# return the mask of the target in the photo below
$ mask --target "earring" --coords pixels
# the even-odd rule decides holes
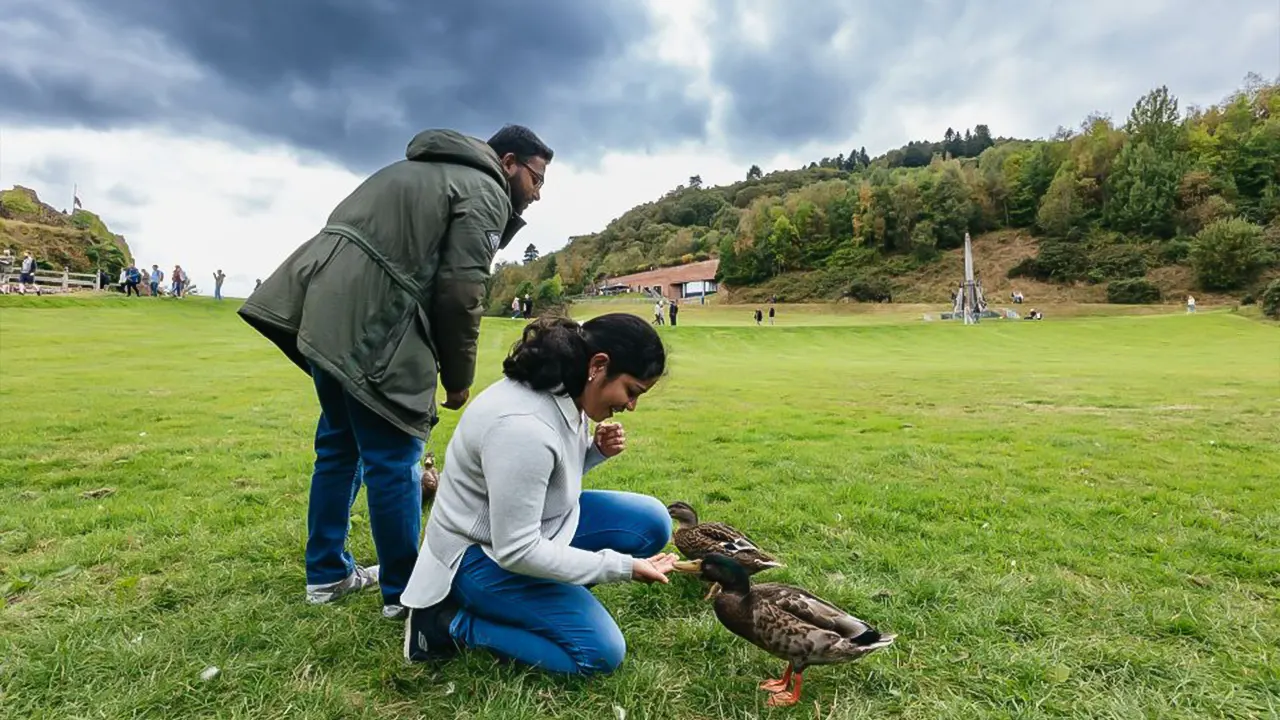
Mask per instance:
[[[593,382],[595,377],[594,373],[590,374],[589,375],[588,381],[590,382]]]

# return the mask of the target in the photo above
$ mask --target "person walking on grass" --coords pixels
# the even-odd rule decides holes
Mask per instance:
[[[493,257],[526,224],[521,215],[539,196],[552,151],[528,128],[507,125],[486,142],[449,130],[423,130],[408,143],[406,158],[378,170],[336,206],[323,229],[295,251],[247,300],[237,313],[312,378],[321,409],[314,438],[315,462],[311,480],[305,560],[307,600],[324,603],[380,583],[384,617],[402,618],[401,596],[417,558],[422,520],[420,458],[437,418],[437,374],[447,396],[442,406],[457,411],[467,402],[473,380],[485,289]],[[361,486],[366,487],[370,527],[380,565],[360,567],[346,547],[352,505]]]
[[[671,536],[671,521],[663,503],[652,497],[624,492],[582,489],[582,474],[624,451],[627,439],[621,425],[606,422],[619,412],[634,411],[639,400],[666,371],[666,351],[655,327],[631,313],[603,314],[581,325],[567,318],[544,317],[529,324],[503,364],[504,377],[481,392],[464,412],[447,447],[447,460],[428,519],[424,541],[402,602],[410,611],[405,627],[404,656],[411,662],[444,659],[465,648],[486,649],[496,655],[559,674],[586,675],[617,670],[625,655],[625,641],[615,621],[588,588],[597,584],[631,581],[666,583],[677,556],[661,552]]]
[[[19,285],[24,293],[28,285],[35,285],[35,279],[34,275],[37,263],[30,251],[24,252],[24,256],[20,265],[19,280]]]
[[[152,297],[159,297],[159,288],[164,278],[164,273],[160,269],[157,264],[153,264],[150,275],[150,291]]]
[[[131,295],[140,296],[138,289],[141,279],[141,272],[132,262],[125,270],[125,279],[126,297]]]
[[[220,268],[214,273],[215,285],[215,300],[222,300],[221,290],[226,276]]]

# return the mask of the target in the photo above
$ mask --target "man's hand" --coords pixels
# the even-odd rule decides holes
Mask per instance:
[[[465,389],[458,391],[447,391],[447,397],[442,407],[452,410],[458,410],[466,403],[469,397],[469,389]]]
[[[609,458],[616,456],[625,450],[625,432],[622,426],[615,422],[608,422],[597,425],[595,433],[595,444],[604,457]]]

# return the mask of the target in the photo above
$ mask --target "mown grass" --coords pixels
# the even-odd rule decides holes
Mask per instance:
[[[400,661],[400,626],[380,619],[375,593],[323,608],[303,604],[301,559],[315,404],[307,379],[235,318],[231,302],[24,298],[0,302],[0,718],[611,718],[622,707],[630,718],[818,717],[823,718],[1265,718],[1280,713],[1280,330],[1224,312],[989,323],[973,328],[908,319],[860,323],[808,311],[810,327],[730,327],[736,316],[690,310],[679,328],[664,328],[673,356],[671,375],[628,417],[629,451],[587,478],[591,487],[628,489],[691,502],[704,516],[740,525],[789,564],[769,577],[804,585],[900,636],[896,645],[857,664],[811,670],[798,709],[766,709],[756,683],[782,665],[719,627],[688,577],[664,587],[624,585],[597,589],[628,637],[629,659],[617,675],[586,682],[546,677],[473,652],[440,667],[408,666]],[[489,383],[521,322],[485,320],[480,385]],[[358,557],[374,559],[360,500],[353,535]],[[447,412],[430,446],[440,455],[457,417]]]

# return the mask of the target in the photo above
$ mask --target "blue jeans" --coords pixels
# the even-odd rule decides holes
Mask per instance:
[[[484,648],[498,655],[551,672],[580,675],[613,672],[623,663],[626,642],[613,618],[588,588],[513,573],[501,568],[475,544],[467,550],[454,580],[450,597],[462,607],[450,627],[453,638],[466,648]],[[592,552],[608,548],[642,558],[658,554],[671,538],[671,519],[664,505],[652,497],[625,492],[584,491],[580,497],[580,521],[571,546]]]
[[[321,409],[315,437],[316,459],[311,483],[308,516],[308,539],[305,551],[307,583],[317,585],[341,581],[354,571],[355,561],[345,546],[350,527],[350,511],[362,484],[366,487],[369,524],[381,569],[379,582],[385,604],[397,604],[417,560],[422,520],[420,462],[425,442],[402,431],[349,395],[337,380],[312,365],[312,374]]]

